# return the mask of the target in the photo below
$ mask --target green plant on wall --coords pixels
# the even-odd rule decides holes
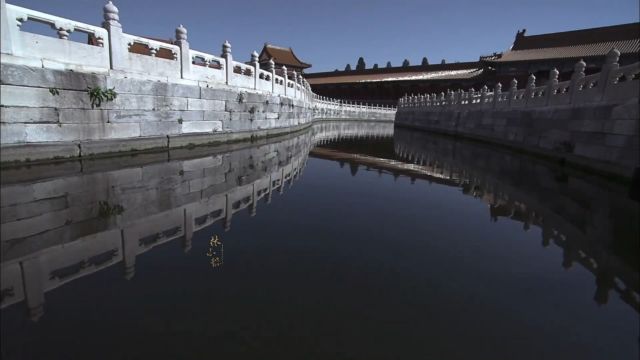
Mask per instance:
[[[114,88],[109,89],[105,88],[95,87],[94,88],[88,87],[87,90],[91,103],[92,108],[100,107],[103,102],[109,102],[115,100],[117,96],[117,94]]]
[[[51,95],[56,96],[60,94],[59,91],[59,89],[55,88],[49,88],[49,91]]]
[[[124,208],[119,204],[110,205],[107,201],[99,201],[98,203],[99,207],[98,212],[99,217],[106,218],[122,214],[124,212]]]

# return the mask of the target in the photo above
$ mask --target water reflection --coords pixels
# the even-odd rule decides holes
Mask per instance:
[[[524,232],[534,226],[541,229],[541,246],[546,247],[552,243],[562,249],[562,267],[567,270],[577,263],[594,275],[593,301],[601,305],[607,304],[612,291],[635,310],[640,312],[639,245],[640,232],[639,228],[640,208],[638,203],[630,198],[627,186],[580,174],[576,174],[561,166],[471,142],[457,141],[448,137],[396,128],[392,141],[384,143],[344,142],[312,150],[312,156],[338,161],[341,167],[348,163],[352,175],[356,175],[359,167],[393,175],[396,179],[400,176],[408,176],[413,184],[417,179],[460,188],[462,193],[487,203],[489,221],[496,222],[501,218],[521,222]]]
[[[84,161],[3,170],[1,191],[2,253],[0,306],[4,308],[26,300],[30,318],[37,321],[44,313],[45,294],[61,285],[121,263],[126,280],[135,276],[137,257],[159,245],[179,239],[185,252],[191,250],[193,233],[222,220],[225,232],[230,230],[234,214],[246,209],[255,217],[260,199],[270,204],[274,191],[283,194],[303,172],[310,149],[315,145],[346,138],[391,136],[393,125],[367,122],[323,122],[300,134],[245,144],[171,151],[167,153],[139,155],[134,157]],[[224,265],[224,244],[217,234],[211,239],[208,254],[213,268]]]

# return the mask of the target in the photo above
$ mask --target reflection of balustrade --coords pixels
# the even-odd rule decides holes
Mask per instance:
[[[224,42],[221,57],[190,49],[186,29],[182,24],[175,29],[176,41],[166,42],[124,33],[119,18],[119,10],[110,0],[104,7],[102,28],[8,4],[2,0],[2,53],[10,55],[6,61],[31,66],[78,71],[107,72],[114,70],[177,82],[181,79],[227,85],[281,95],[311,103],[316,102],[316,107],[345,112],[356,111],[336,100],[317,102],[318,96],[312,93],[309,83],[300,75],[293,72],[289,75],[284,65],[277,76],[272,62],[267,70],[260,69],[257,52],[252,52],[250,64],[233,61],[230,43]],[[50,25],[57,33],[58,39],[22,31],[21,26],[26,20]],[[68,39],[71,32],[81,32],[88,35],[88,43],[75,42]],[[357,110],[388,114],[393,113],[395,109],[366,106]]]
[[[394,124],[373,122],[349,122],[342,126],[337,122],[322,122],[313,125],[308,131],[295,137],[287,136],[282,140],[211,156],[211,150],[201,149],[202,157],[179,160],[183,156],[193,157],[188,150],[172,152],[172,161],[114,168],[102,171],[62,175],[55,173],[49,179],[36,168],[28,172],[32,178],[24,180],[24,170],[15,170],[21,177],[16,181],[11,181],[11,170],[3,171],[0,205],[3,211],[2,226],[2,250],[0,307],[5,307],[25,300],[33,319],[42,316],[45,293],[66,283],[119,263],[123,265],[125,279],[135,276],[137,257],[162,244],[182,238],[184,251],[189,251],[194,233],[220,221],[229,231],[234,214],[247,209],[252,217],[257,214],[259,200],[270,202],[274,192],[284,193],[288,181],[290,187],[305,167],[308,151],[319,139],[376,134],[381,125],[391,134]],[[97,202],[112,204],[109,208],[122,208],[123,212],[98,211]],[[109,167],[121,165],[105,162]]]
[[[594,300],[601,304],[606,303],[609,291],[616,291],[621,299],[635,309],[640,312],[640,279],[637,272],[627,259],[633,255],[614,251],[615,246],[626,248],[618,242],[636,243],[637,229],[627,223],[636,221],[640,210],[637,203],[627,197],[626,190],[616,183],[594,183],[578,178],[568,182],[566,173],[556,174],[557,169],[532,162],[527,158],[496,151],[477,144],[458,141],[427,133],[396,129],[394,136],[395,153],[400,158],[416,165],[409,176],[424,174],[426,179],[451,186],[459,186],[463,193],[480,199],[487,203],[492,221],[504,218],[522,222],[524,231],[535,225],[541,229],[543,247],[553,243],[563,249],[563,267],[568,269],[576,262],[595,275],[597,280]],[[611,274],[616,281],[602,280],[603,274]],[[397,166],[398,171],[407,169]]]
[[[614,48],[607,54],[605,64],[600,73],[585,75],[586,63],[581,60],[577,62],[570,81],[558,82],[558,71],[554,69],[550,70],[548,84],[541,86],[535,86],[536,77],[531,74],[524,89],[518,89],[516,80],[512,79],[508,92],[502,92],[502,86],[499,82],[493,92],[489,92],[485,85],[479,96],[473,88],[466,92],[460,91],[453,96],[454,92],[448,91],[446,99],[444,94],[406,95],[399,100],[398,108],[403,110],[416,109],[422,111],[449,111],[473,109],[508,108],[529,108],[573,104],[588,104],[601,101],[606,102],[622,101],[637,98],[640,92],[639,80],[640,68],[640,61],[620,68],[618,61],[620,52]]]

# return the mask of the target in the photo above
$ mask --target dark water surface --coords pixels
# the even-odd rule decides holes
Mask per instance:
[[[2,174],[2,282],[1,341],[3,359],[481,359],[637,359],[639,346],[638,202],[630,199],[626,186],[574,173],[559,166],[482,145],[377,124],[328,122],[292,136],[244,144],[5,170]]]

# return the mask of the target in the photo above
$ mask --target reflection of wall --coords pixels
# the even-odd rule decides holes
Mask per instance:
[[[606,303],[610,289],[616,291],[623,300],[636,309],[640,310],[640,281],[637,270],[638,238],[639,232],[637,220],[640,216],[640,205],[629,198],[626,187],[613,183],[605,183],[596,179],[572,176],[560,167],[535,161],[530,158],[501,151],[496,151],[484,146],[426,133],[396,129],[394,140],[396,152],[400,157],[416,164],[427,174],[446,177],[455,181],[464,193],[480,199],[488,204],[492,222],[504,217],[522,222],[525,230],[535,225],[542,229],[542,243],[545,247],[551,242],[562,248],[564,253],[562,267],[569,268],[576,261],[595,275],[597,288],[593,299],[599,303]]]
[[[375,138],[390,137],[393,135],[394,127],[393,123],[371,122],[363,122],[328,121],[314,125],[313,130],[313,139],[314,145],[320,145],[332,141],[356,138],[371,137]]]
[[[377,132],[376,123],[341,125],[337,122],[318,123],[302,134],[257,143],[227,145],[224,150],[200,148],[148,155],[150,160],[137,160],[141,157],[108,159],[83,162],[79,173],[72,162],[50,168],[46,166],[4,171],[0,202],[2,242],[1,288],[2,298],[0,306],[4,307],[26,299],[32,318],[36,319],[43,314],[44,293],[65,283],[123,261],[125,278],[134,277],[136,257],[158,245],[181,238],[186,252],[190,249],[193,232],[223,220],[226,231],[231,229],[232,215],[247,208],[252,216],[256,214],[260,198],[270,202],[274,190],[283,193],[288,182],[290,187],[304,168],[310,148],[329,132],[342,129],[347,136],[364,135]],[[122,206],[123,212],[119,213],[118,206]]]

